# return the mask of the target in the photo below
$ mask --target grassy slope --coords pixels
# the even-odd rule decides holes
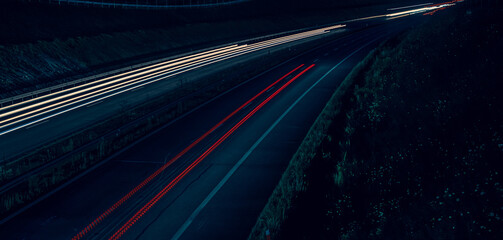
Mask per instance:
[[[314,10],[300,13],[293,9],[277,11],[267,10],[258,11],[255,7],[232,7],[221,9],[204,9],[163,11],[150,11],[78,8],[50,6],[15,5],[0,9],[0,97],[11,96],[60,83],[77,74],[88,74],[114,68],[143,58],[147,59],[170,55],[183,49],[200,48],[245,38],[311,26],[370,14],[374,12],[382,12],[385,6],[373,6],[325,11]],[[397,0],[384,0],[381,2],[392,2]]]
[[[471,238],[492,239],[502,236],[503,193],[501,160],[503,156],[503,98],[501,94],[503,70],[503,49],[501,45],[503,34],[502,10],[480,10],[468,17],[462,8],[460,13],[441,13],[433,17],[430,23],[382,46],[348,77],[357,83],[339,103],[337,97],[331,100],[324,114],[332,117],[326,118],[318,125],[331,124],[310,134],[314,136],[325,136],[319,145],[310,145],[315,149],[299,149],[299,152],[316,152],[293,160],[251,235],[251,239],[263,239],[264,229],[271,228],[274,239],[452,239]],[[329,105],[343,105],[336,113]],[[285,222],[277,221],[284,217],[288,218]],[[291,186],[294,179],[300,184]],[[281,217],[275,209],[281,209]]]

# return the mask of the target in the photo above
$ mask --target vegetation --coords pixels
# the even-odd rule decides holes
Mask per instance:
[[[458,8],[458,12],[438,13],[425,25],[387,42],[367,58],[346,80],[355,82],[341,98],[333,97],[293,159],[253,230],[250,239],[265,239],[265,230],[269,228],[273,239],[494,239],[502,237],[503,196],[501,160],[503,156],[503,98],[501,93],[503,70],[503,49],[501,45],[503,34],[502,8],[484,9]]]

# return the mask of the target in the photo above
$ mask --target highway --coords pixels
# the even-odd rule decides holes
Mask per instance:
[[[179,87],[179,80],[173,77],[189,72],[200,69],[207,72],[208,67],[217,68],[216,63],[226,64],[225,68],[242,60],[241,58],[249,59],[255,57],[254,53],[264,54],[263,50],[278,47],[289,47],[300,42],[315,39],[331,33],[331,31],[344,27],[341,25],[334,26],[313,30],[250,44],[232,45],[182,57],[170,60],[96,80],[85,84],[7,106],[0,109],[0,155],[5,159],[15,156],[21,152],[31,149],[57,138],[75,131],[76,124],[56,122],[47,122],[61,115],[77,109],[97,104],[123,93],[128,92],[129,96],[122,95],[107,102],[112,103],[117,107],[103,106],[99,110],[93,109],[92,118],[86,117],[89,113],[79,117],[77,122],[79,127],[83,128],[114,114],[122,109],[115,109],[120,105],[120,101],[126,101],[129,106],[146,100],[142,97],[135,100],[130,99],[135,95],[130,92],[149,85],[156,90],[148,93],[149,97],[156,97],[163,93],[175,90]],[[51,128],[55,131],[38,135],[34,127],[44,123],[42,131],[46,128]],[[42,137],[30,142],[24,141],[33,133]],[[96,117],[97,110],[104,115]],[[140,92],[145,95],[145,89]]]
[[[356,19],[325,27],[258,42],[254,42],[247,44],[235,44],[172,59],[99,79],[67,89],[0,108],[0,162],[6,161],[45,144],[56,140],[115,115],[123,110],[124,106],[133,106],[176,90],[180,85],[179,79],[183,77],[187,81],[196,81],[215,72],[266,54],[271,51],[293,47],[297,45],[311,40],[323,38],[347,30],[353,30],[365,25],[406,16],[417,13],[441,9],[452,3],[421,7],[414,9],[400,9],[400,11],[361,19]]]
[[[307,52],[286,61],[244,82],[158,129],[147,137],[112,156],[96,168],[21,212],[1,221],[0,232],[1,239],[245,239],[292,156],[327,101],[354,66],[371,50],[384,40],[421,22],[425,17],[421,16],[407,17],[417,13],[429,14],[453,5],[457,1],[441,4],[421,6],[417,9],[400,7],[398,12],[349,21],[331,26],[247,44],[233,44],[164,61],[100,79],[33,99],[0,108],[0,157],[7,159],[28,149],[32,149],[113,116],[122,110],[124,105],[130,106],[144,102],[180,88],[178,79],[182,77],[188,81],[196,81],[215,72],[260,56],[268,56],[269,52],[292,47],[309,41],[325,39],[324,43]]]
[[[417,24],[422,17],[413,17],[387,21],[375,21],[375,25],[336,39],[271,69],[258,77],[249,80],[178,120],[164,127],[139,143],[112,157],[108,162],[0,226],[1,239],[245,239],[292,156],[329,98],[354,66],[372,49],[385,39]],[[85,104],[126,89],[136,87],[148,81],[155,81],[159,75],[176,73],[226,56],[273,43],[272,42],[255,45],[233,46],[150,67],[102,82],[94,83],[82,88],[56,94],[34,104],[15,106],[1,113],[4,136],[27,132],[25,127],[18,127],[35,121],[44,122],[46,117],[73,107]],[[110,105],[105,101],[100,104],[77,109],[76,113],[90,111],[98,112]],[[49,123],[61,121],[66,114],[53,116]],[[39,125],[30,129],[40,129],[42,134],[44,126]],[[10,116],[9,111],[18,111]]]

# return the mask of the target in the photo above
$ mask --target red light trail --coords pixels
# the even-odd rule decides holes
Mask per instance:
[[[136,222],[170,190],[184,177],[196,166],[203,160],[215,149],[243,124],[252,116],[273,98],[277,95],[289,85],[298,78],[316,65],[312,64],[294,77],[277,90],[255,108],[236,124],[225,134],[221,137],[209,148],[201,155],[190,165],[167,185],[145,205],[132,217],[116,232],[108,240],[116,240],[123,236],[127,230],[133,226]]]
[[[186,153],[229,119],[246,106],[281,81],[299,69],[304,66],[304,63],[289,72],[274,82],[250,99],[243,104],[219,122],[209,130],[188,146],[152,174],[114,204],[107,210],[98,217],[71,239],[73,240],[79,240],[100,223],[114,211],[157,176]]]
[[[456,3],[464,1],[462,0],[454,0],[452,1],[446,2],[435,4],[428,6],[429,7],[436,7],[443,6],[443,7],[436,9],[433,10],[429,12],[422,14],[425,15],[430,15],[430,16],[434,14],[439,11],[444,10],[449,7],[454,6]]]

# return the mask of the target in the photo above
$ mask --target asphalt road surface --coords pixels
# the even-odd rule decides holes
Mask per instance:
[[[115,156],[105,164],[0,226],[1,239],[216,239],[246,239],[251,229],[290,160],[314,121],[330,97],[354,66],[372,49],[385,39],[417,24],[419,16],[382,22],[328,43],[295,59],[284,63],[234,89],[169,125],[137,144]]]

